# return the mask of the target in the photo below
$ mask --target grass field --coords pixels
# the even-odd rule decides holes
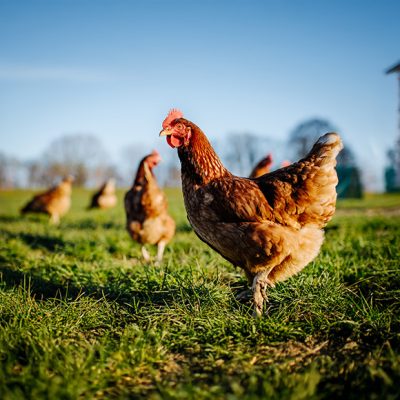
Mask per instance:
[[[122,200],[116,209],[105,212],[84,210],[89,201],[89,191],[74,189],[72,210],[58,226],[49,226],[45,216],[18,216],[18,210],[33,192],[18,191],[0,192],[0,399],[102,399],[107,398],[192,399],[399,399],[400,393],[400,195],[371,195],[362,200],[340,201],[336,215],[328,226],[325,242],[319,257],[298,275],[270,290],[268,315],[260,320],[252,319],[252,306],[235,301],[235,293],[245,282],[243,275],[196,238],[187,222],[180,192],[169,189],[170,209],[177,222],[177,234],[166,252],[162,266],[148,265],[140,261],[140,247],[132,242],[126,232]]]

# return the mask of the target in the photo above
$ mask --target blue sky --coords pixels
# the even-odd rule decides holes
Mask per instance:
[[[367,179],[380,180],[386,159],[384,154],[397,138],[397,84],[395,75],[384,75],[384,69],[400,61],[400,1],[325,0],[221,1],[214,0],[182,1],[103,1],[40,1],[0,0],[0,151],[23,159],[39,157],[52,140],[64,134],[82,132],[96,134],[117,162],[121,149],[135,143],[161,148],[167,144],[157,137],[163,119],[170,108],[178,107],[212,139],[220,139],[232,132],[249,132],[284,140],[296,125],[311,117],[322,117],[331,121],[356,153],[360,163],[367,166]]]

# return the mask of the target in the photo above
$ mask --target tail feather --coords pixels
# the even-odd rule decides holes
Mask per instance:
[[[274,210],[275,215],[279,215],[280,220],[298,229],[307,225],[322,229],[332,217],[335,211],[337,193],[335,189],[338,182],[336,170],[336,157],[343,146],[340,136],[335,133],[327,133],[318,140],[306,157],[286,167],[276,170],[257,179],[257,183]]]
[[[303,187],[307,193],[308,201],[307,208],[302,219],[313,223],[321,228],[329,221],[335,212],[336,198],[337,196],[335,188],[338,182],[336,170],[336,158],[343,146],[340,136],[336,133],[327,133],[319,138],[319,139],[314,145],[307,157],[298,164],[303,165],[303,173],[308,169],[309,178],[305,179]]]
[[[336,159],[338,153],[342,150],[343,146],[342,140],[338,134],[333,132],[330,132],[320,137],[311,150],[308,157],[315,155],[317,157],[316,164],[322,164],[329,160]],[[319,163],[318,162],[318,158],[320,158]]]

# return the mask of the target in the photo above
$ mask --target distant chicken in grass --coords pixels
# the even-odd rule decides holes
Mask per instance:
[[[166,197],[163,191],[159,188],[153,169],[161,160],[159,153],[154,150],[153,152],[142,159],[139,165],[134,183],[132,187],[126,194],[124,198],[127,222],[127,229],[132,239],[142,244],[142,254],[145,261],[150,261],[150,256],[145,246],[146,244],[157,245],[157,261],[161,262],[166,244],[168,244],[173,237],[175,232],[175,222],[168,213],[168,206]]]
[[[69,211],[71,203],[71,196],[73,179],[72,175],[65,178],[57,185],[44,192],[34,196],[32,200],[27,203],[21,210],[21,214],[30,213],[43,213],[50,216],[50,222],[56,224],[60,223],[60,218]]]
[[[255,316],[261,316],[268,286],[273,287],[276,282],[282,281],[299,272],[317,256],[323,241],[324,234],[323,229],[335,212],[337,176],[335,168],[337,155],[342,148],[341,138],[335,133],[328,133],[320,137],[306,157],[288,166],[254,179],[237,177],[226,169],[212,147],[205,135],[199,127],[183,117],[182,112],[172,109],[162,124],[161,136],[166,136],[169,146],[177,148],[181,164],[182,187],[188,219],[198,237],[234,265],[242,268],[245,272],[252,290]]]
[[[117,200],[116,192],[115,187],[115,179],[109,178],[92,197],[90,206],[87,208],[91,209],[95,208],[106,209],[111,208],[116,206]]]
[[[248,178],[256,178],[270,172],[270,171],[273,161],[271,152],[262,159],[256,164]]]

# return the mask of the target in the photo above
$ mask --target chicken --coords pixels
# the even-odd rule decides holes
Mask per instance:
[[[225,168],[201,129],[193,123],[183,118],[183,114],[177,110],[171,110],[163,123],[160,136],[166,136],[167,142],[172,148],[177,148],[181,164],[181,176],[185,207],[189,221],[198,237],[234,265],[243,269],[251,286],[255,316],[262,316],[264,302],[267,298],[266,290],[300,271],[318,255],[324,235],[323,229],[335,212],[337,176],[335,169],[336,157],[343,145],[337,133],[327,133],[317,141],[307,156],[296,163],[254,179],[236,177]]]
[[[104,183],[96,193],[92,196],[91,203],[88,208],[90,209],[97,208],[104,209],[111,208],[115,206],[117,202],[117,198],[115,190],[115,179],[111,178]]]
[[[281,162],[281,167],[286,167],[292,164],[292,162],[288,160],[285,160]]]
[[[142,254],[145,261],[150,261],[150,256],[144,244],[157,245],[157,261],[161,262],[166,244],[173,238],[175,231],[175,222],[172,217],[168,214],[168,206],[166,197],[163,191],[158,187],[156,179],[153,172],[153,168],[159,163],[161,159],[157,151],[154,151],[142,159],[139,165],[134,183],[132,187],[126,194],[124,198],[127,222],[127,229],[132,239],[142,244]]]
[[[273,161],[271,153],[269,153],[262,159],[256,164],[251,173],[248,178],[256,178],[270,172],[270,171]]]
[[[72,184],[74,179],[71,175],[62,180],[59,184],[42,193],[38,194],[21,209],[21,214],[30,213],[44,213],[50,215],[50,222],[57,224],[60,222],[60,218],[69,211],[71,203]]]

